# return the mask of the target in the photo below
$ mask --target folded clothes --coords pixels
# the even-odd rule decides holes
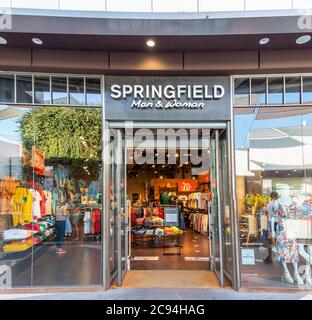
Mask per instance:
[[[32,247],[32,246],[40,241],[39,239],[33,240],[35,239],[30,238],[30,239],[18,241],[13,241],[13,242],[9,244],[5,244],[3,247],[3,251],[7,253],[12,253],[17,252],[24,251]]]
[[[19,240],[26,239],[30,237],[35,233],[38,231],[27,230],[21,229],[8,229],[10,230],[5,230],[3,233],[3,239],[7,241],[8,240]]]

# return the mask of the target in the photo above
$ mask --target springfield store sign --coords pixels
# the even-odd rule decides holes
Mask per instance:
[[[105,110],[107,119],[124,120],[160,120],[164,119],[169,120],[228,120],[230,116],[230,89],[228,77],[122,77],[106,77],[105,84]]]
[[[115,84],[111,86],[111,97],[114,99],[127,99],[127,97],[132,98],[131,108],[137,108],[142,109],[147,108],[166,109],[170,109],[174,108],[179,109],[202,109],[205,104],[202,100],[211,100],[220,99],[224,96],[225,92],[223,85],[213,85],[211,89],[209,85],[179,85],[175,86],[171,85],[121,85]],[[181,101],[183,98],[189,101]]]

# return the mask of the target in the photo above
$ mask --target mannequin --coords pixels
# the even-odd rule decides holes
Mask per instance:
[[[310,243],[307,247],[307,250],[305,250],[305,245],[304,243],[300,243],[299,245],[298,243],[298,249],[299,255],[306,261],[304,277],[306,281],[306,285],[310,287],[312,287],[311,265],[312,265],[312,246]],[[305,220],[307,224],[305,229],[310,231],[308,234],[303,236],[303,238],[305,238],[310,239],[311,235],[311,227],[312,222],[311,219],[312,213],[312,209],[311,198],[310,200],[306,200],[300,207],[300,213],[301,217]]]
[[[276,238],[276,251],[278,260],[281,264],[283,269],[283,273],[282,277],[287,283],[294,284],[295,282],[300,286],[305,285],[301,277],[300,277],[298,268],[299,258],[297,243],[296,239],[287,238],[286,230],[286,226],[287,220],[291,219],[296,217],[299,213],[296,202],[289,195],[289,189],[288,185],[285,185],[283,194],[278,201],[278,206],[274,208],[274,215],[278,222],[276,230],[276,235],[273,228],[272,234],[272,238]],[[293,278],[291,275],[288,266],[290,264],[292,264],[294,269]]]
[[[298,244],[298,250],[301,257],[306,261],[305,272],[304,276],[306,281],[306,285],[310,287],[312,287],[311,264],[312,266],[312,245],[309,245],[307,249],[308,249],[308,253],[306,250],[305,251],[304,244]]]

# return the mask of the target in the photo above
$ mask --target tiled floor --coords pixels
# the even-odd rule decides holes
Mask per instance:
[[[209,254],[209,242],[208,237],[199,233],[188,230],[181,237],[181,255],[164,255],[164,249],[162,246],[156,247],[151,247],[146,244],[138,243],[137,245],[133,244],[131,254],[133,258],[146,257],[158,257],[158,260],[131,260],[131,270],[205,270],[207,271],[211,268],[208,260]],[[202,257],[206,258],[206,261],[186,261],[184,257]],[[177,253],[179,248],[175,247],[166,250],[166,252]]]

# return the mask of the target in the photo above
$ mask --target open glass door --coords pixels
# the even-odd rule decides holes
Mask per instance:
[[[231,188],[230,144],[229,130],[213,130],[211,136],[210,144],[211,166],[211,180],[212,206],[211,215],[209,220],[209,224],[211,244],[211,269],[216,272],[221,285],[223,286],[225,277],[234,285],[235,279],[235,254],[234,247],[235,241],[234,232],[234,216],[233,207],[231,204]]]
[[[209,230],[211,242],[211,269],[215,271],[218,278],[222,287],[224,285],[223,262],[223,244],[221,210],[221,194],[220,190],[221,186],[220,175],[220,151],[219,130],[213,130],[210,139],[210,156],[211,186],[212,202],[211,213],[209,219]]]
[[[117,280],[118,285],[121,285],[124,276],[128,267],[128,262],[129,252],[128,248],[129,244],[128,240],[129,224],[126,191],[126,176],[125,153],[125,142],[123,130],[119,129],[110,129],[110,172],[109,177],[110,183],[109,187],[110,211],[110,246],[111,276],[112,281]]]
[[[222,230],[223,256],[223,268],[225,276],[233,283],[234,279],[234,263],[233,255],[234,249],[233,226],[233,206],[231,206],[230,174],[229,143],[229,130],[225,130],[219,134],[220,158],[220,178],[222,182],[220,191],[221,197],[221,209],[220,207]]]

